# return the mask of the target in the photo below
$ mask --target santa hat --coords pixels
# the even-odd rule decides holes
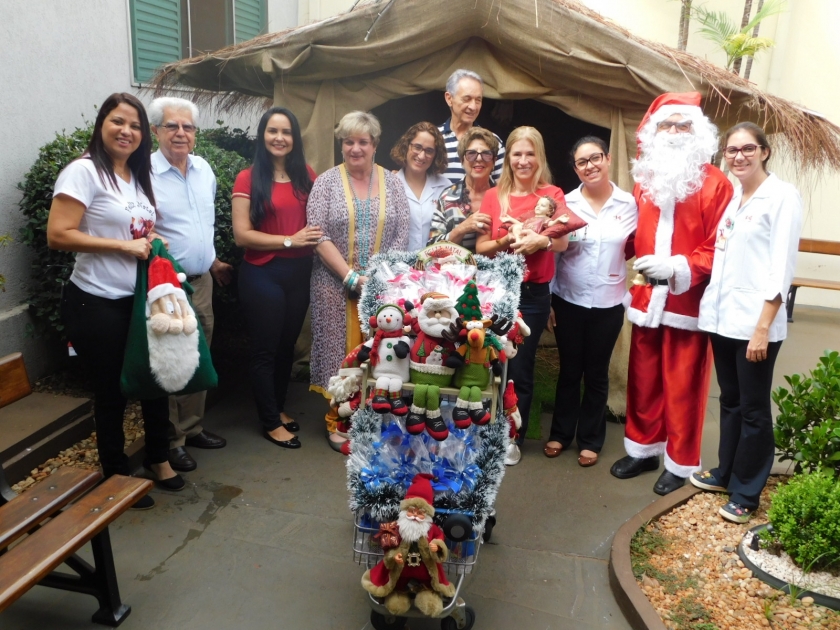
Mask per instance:
[[[181,283],[186,282],[186,275],[183,273],[176,273],[170,260],[161,256],[156,256],[149,265],[148,270],[148,284],[147,299],[148,303],[152,303],[164,296],[173,295],[177,299],[186,300],[186,296],[184,291],[181,287]]]
[[[445,294],[437,292],[429,292],[422,295],[420,300],[424,310],[443,310],[452,308],[456,305],[452,298]]]
[[[431,483],[432,476],[425,473],[415,475],[400,505],[400,510],[404,511],[410,507],[418,508],[422,510],[430,516],[434,516],[435,511],[433,506],[434,494]]]
[[[639,136],[645,127],[650,123],[658,124],[674,114],[680,114],[690,119],[696,119],[704,115],[700,106],[702,95],[696,91],[686,93],[665,93],[655,99],[644,116],[637,130],[637,144],[639,140]]]
[[[337,375],[341,377],[354,376],[361,376],[362,374],[361,364],[358,357],[358,353],[364,344],[360,344],[349,353],[342,362]]]
[[[503,396],[503,410],[510,423],[510,427],[509,436],[513,439],[516,435],[517,431],[521,426],[521,415],[518,408],[518,398],[515,392],[513,380],[508,380]]]

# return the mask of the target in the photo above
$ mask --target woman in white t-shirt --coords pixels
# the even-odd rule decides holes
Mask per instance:
[[[710,335],[720,393],[720,438],[718,467],[691,475],[692,484],[706,490],[730,493],[730,501],[719,510],[721,517],[737,523],[747,522],[757,508],[774,460],[774,439],[771,403],[771,386],[775,361],[787,331],[786,310],[781,307],[793,279],[802,223],[802,201],[796,189],[766,170],[771,151],[764,130],[749,122],[733,126],[725,136],[723,153],[728,167],[739,183],[718,227],[711,277],[700,304],[698,326]]]
[[[556,457],[576,440],[579,452],[578,463],[585,468],[596,463],[606,436],[605,413],[609,387],[608,371],[611,355],[624,321],[623,298],[626,292],[626,260],[629,241],[636,230],[638,211],[634,197],[609,181],[610,154],[606,142],[593,135],[578,140],[571,153],[573,166],[582,184],[566,196],[567,206],[589,224],[570,235],[568,249],[556,257],[555,276],[551,283],[552,315],[548,326],[553,328],[557,343],[560,365],[551,431],[543,453],[548,457]],[[581,382],[584,390],[581,399]]]
[[[134,296],[137,261],[148,259],[155,220],[155,203],[150,174],[151,139],[148,121],[143,105],[136,97],[126,93],[115,93],[108,97],[99,110],[90,142],[85,153],[62,171],[56,183],[47,228],[49,248],[77,253],[73,271],[63,290],[61,310],[69,341],[90,373],[95,393],[94,409],[99,457],[105,476],[131,473],[124,449],[123,417],[127,402],[120,390],[120,377]],[[147,461],[159,484],[170,490],[181,490],[186,482],[172,470],[168,460],[168,398],[142,401]],[[153,508],[154,501],[147,495],[134,504],[135,509]]]

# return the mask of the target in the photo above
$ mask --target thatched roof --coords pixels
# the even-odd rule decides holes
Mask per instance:
[[[319,85],[329,83],[349,94],[365,89],[374,93],[363,102],[371,107],[397,95],[408,95],[443,88],[442,78],[470,53],[486,82],[485,95],[495,98],[534,98],[557,105],[578,117],[603,120],[605,111],[620,112],[629,125],[637,123],[654,97],[663,92],[697,90],[704,95],[704,110],[723,128],[740,120],[752,120],[776,135],[776,144],[802,171],[840,170],[840,127],[794,103],[758,90],[755,85],[694,55],[642,39],[573,0],[368,0],[357,5],[354,10],[316,23],[265,35],[218,51],[166,65],[154,81],[158,91],[181,85],[197,88],[196,100],[213,100],[216,106],[229,111],[258,99],[315,103]],[[378,14],[387,6],[366,43],[365,36]],[[589,117],[579,107],[590,106],[600,112]],[[336,97],[335,109],[340,110],[341,99]]]

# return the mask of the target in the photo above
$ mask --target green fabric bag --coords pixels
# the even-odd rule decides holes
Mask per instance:
[[[134,302],[120,381],[121,391],[126,398],[133,400],[148,400],[175,394],[179,395],[195,393],[216,387],[218,383],[218,377],[214,367],[204,333],[200,324],[197,326],[199,363],[195,371],[187,384],[182,390],[175,392],[167,392],[157,382],[150,366],[149,346],[146,309],[147,303],[148,271],[149,265],[155,257],[160,256],[171,261],[177,273],[183,273],[182,268],[171,256],[161,240],[157,239],[152,242],[152,249],[147,260],[138,260]],[[183,282],[182,286],[192,307],[190,295],[195,291],[189,283]]]

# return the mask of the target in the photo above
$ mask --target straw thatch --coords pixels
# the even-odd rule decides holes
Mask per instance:
[[[345,94],[364,89],[377,93],[362,103],[371,106],[392,98],[442,88],[448,66],[434,66],[439,57],[461,61],[468,50],[495,64],[483,69],[487,95],[496,98],[533,98],[554,104],[574,116],[602,125],[603,111],[621,112],[629,135],[652,99],[661,92],[697,90],[704,95],[704,110],[722,129],[740,120],[751,120],[775,135],[776,146],[802,171],[813,173],[840,169],[840,128],[823,117],[789,101],[763,92],[751,83],[696,56],[636,36],[574,0],[371,0],[358,3],[355,10],[308,25],[262,36],[234,46],[164,66],[153,84],[158,92],[183,85],[198,89],[192,98],[228,111],[250,107],[256,100],[296,98],[315,103],[317,86],[329,82],[352,87]],[[493,70],[514,67],[517,76],[532,80],[526,89],[512,83],[508,73]],[[590,101],[601,113],[589,116],[579,106],[581,101]],[[364,42],[365,35],[384,7],[388,7]],[[335,111],[340,110],[341,99],[336,95]],[[383,77],[392,81],[383,89]]]

